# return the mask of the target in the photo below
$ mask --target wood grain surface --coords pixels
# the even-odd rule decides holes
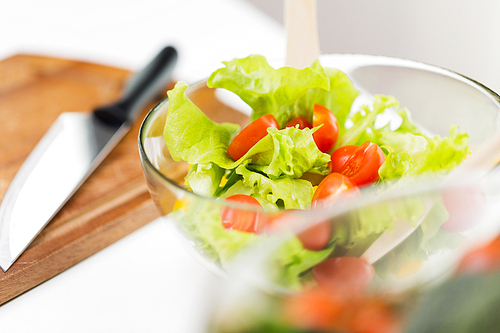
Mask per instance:
[[[158,217],[158,213],[148,193],[139,159],[137,140],[140,120],[96,170],[7,272],[0,271],[0,305],[56,275]],[[96,107],[112,102],[119,98],[123,86],[131,73],[127,70],[73,60],[21,54],[0,61],[0,201],[4,196],[6,191],[22,163],[60,113],[67,111],[89,111]],[[151,103],[144,111],[141,119],[155,103]]]

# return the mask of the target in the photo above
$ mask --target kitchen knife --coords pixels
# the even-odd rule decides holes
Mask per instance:
[[[141,71],[134,76],[123,90],[123,97],[115,103],[95,109],[92,113],[74,112],[62,113],[28,156],[11,183],[0,205],[0,267],[4,272],[10,267],[38,234],[93,171],[130,129],[142,109],[165,89],[170,80],[172,71],[177,60],[177,52],[173,47],[167,46]]]

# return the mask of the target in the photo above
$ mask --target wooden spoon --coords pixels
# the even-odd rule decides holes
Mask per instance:
[[[285,0],[284,5],[284,21],[287,34],[287,43],[286,66],[288,66],[302,69],[311,65],[318,58],[320,51],[317,22],[317,11],[316,0]]]

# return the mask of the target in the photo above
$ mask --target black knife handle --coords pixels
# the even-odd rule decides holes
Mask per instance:
[[[174,47],[167,46],[142,70],[135,75],[127,85],[123,92],[123,97],[115,103],[95,109],[94,112],[95,116],[109,124],[119,126],[126,122],[130,122],[134,121],[138,114],[153,98],[162,93],[169,81],[178,56]]]

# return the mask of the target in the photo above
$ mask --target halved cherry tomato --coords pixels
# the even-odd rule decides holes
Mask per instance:
[[[378,171],[380,167],[385,161],[385,156],[381,148],[377,145],[368,141],[357,148],[344,164],[341,169],[340,173],[350,178],[352,182],[361,187],[369,185],[379,179]]]
[[[347,177],[339,173],[331,173],[321,181],[316,190],[313,196],[312,200],[311,207],[314,208],[321,206],[329,202],[333,201],[341,196],[348,195],[358,195],[360,192],[358,187]]]
[[[331,225],[328,221],[326,221],[314,225],[297,234],[297,237],[301,242],[304,248],[313,251],[319,251],[325,247],[330,239],[332,230]],[[291,211],[297,211],[297,209],[289,209],[273,215],[268,214],[267,219],[268,219],[267,226],[271,231],[279,230],[283,228],[287,228],[287,225],[294,224],[293,217],[284,215],[284,212]]]
[[[312,126],[310,122],[304,117],[300,116],[300,117],[295,118],[289,122],[286,126],[287,127],[295,127],[297,124],[299,129],[310,128],[312,128]]]
[[[327,332],[342,325],[343,314],[345,316],[346,303],[336,298],[332,298],[320,288],[315,287],[298,293],[292,293],[285,296],[283,307],[281,310],[285,322],[295,328],[300,328],[309,331],[315,330]]]
[[[474,249],[465,255],[461,260],[457,269],[457,274],[477,274],[494,272],[500,270],[500,236],[497,236],[495,239],[486,244]]]
[[[353,155],[355,150],[360,146],[356,145],[347,145],[342,147],[341,147],[334,151],[331,156],[331,160],[329,163],[329,168],[330,172],[334,172],[341,173],[342,169],[342,168],[348,159]]]
[[[237,160],[243,156],[252,147],[259,141],[267,135],[267,128],[272,127],[279,128],[278,123],[273,115],[267,114],[255,120],[245,127],[233,140],[228,147],[227,151],[230,156],[233,160]]]
[[[286,296],[281,312],[281,317],[285,323],[292,327],[289,331],[294,331],[298,328],[308,332],[312,331],[317,332],[383,333],[393,333],[402,332],[402,318],[397,315],[396,308],[387,298],[376,297],[357,298],[346,300],[340,299],[324,292],[321,288],[314,288],[314,287],[303,292],[293,294]]]
[[[327,108],[319,104],[315,104],[313,112],[313,128],[323,124],[323,126],[315,132],[314,131],[313,136],[314,140],[320,151],[327,153],[332,149],[338,138],[339,134],[339,127],[337,119],[333,113]]]
[[[260,218],[257,212],[246,210],[229,207],[224,207],[221,213],[222,224],[226,230],[236,230],[254,233],[259,233],[264,226],[263,223],[264,219]],[[226,200],[256,206],[261,207],[260,203],[254,198],[248,195],[238,194],[226,198]]]
[[[388,301],[381,298],[376,299],[371,299],[363,300],[359,302],[355,302],[355,306],[351,307],[350,318],[346,323],[345,332],[351,332],[376,333],[398,333],[403,332],[403,318],[398,317],[397,313]]]
[[[327,244],[331,236],[332,229],[330,221],[324,221],[326,222],[321,222],[299,233],[297,236],[301,242],[304,248],[309,250],[318,251],[324,248]]]
[[[361,295],[365,288],[371,281],[374,275],[374,267],[365,260],[360,258],[352,257],[338,257],[328,259],[312,268],[312,273],[319,286],[334,295],[344,298],[349,298]]]

